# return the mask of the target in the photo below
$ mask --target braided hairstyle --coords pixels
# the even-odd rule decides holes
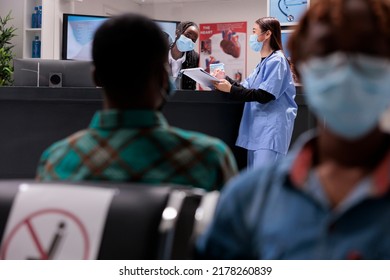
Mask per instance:
[[[390,0],[321,0],[319,1],[313,1],[309,9],[302,17],[297,28],[290,38],[288,43],[288,47],[291,52],[292,63],[296,64],[315,56],[325,56],[334,52],[340,51],[350,53],[360,53],[368,55],[390,58]]]
[[[194,22],[190,21],[183,21],[178,24],[176,30],[176,37],[173,43],[174,44],[171,44],[170,48],[172,48],[181,35],[190,27],[193,26],[197,29],[199,30],[199,26]]]

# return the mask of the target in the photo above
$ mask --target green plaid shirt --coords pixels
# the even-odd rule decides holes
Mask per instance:
[[[37,173],[37,180],[67,180],[71,181],[94,180],[127,181],[153,184],[166,183],[172,183],[199,187],[207,190],[220,189],[226,181],[237,173],[236,162],[229,148],[220,140],[200,133],[183,130],[169,126],[161,113],[147,110],[132,110],[126,111],[109,110],[96,112],[88,129],[77,132],[67,138],[53,144],[42,154]]]

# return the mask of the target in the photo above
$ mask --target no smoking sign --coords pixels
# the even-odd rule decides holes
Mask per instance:
[[[42,260],[46,259],[69,260],[96,259],[98,255],[102,235],[111,201],[115,193],[115,189],[86,186],[52,184],[36,184],[21,184],[13,203],[2,240],[0,251],[0,259],[9,259],[18,260],[35,259]]]
[[[37,259],[41,260],[48,259],[89,259],[90,242],[86,228],[78,217],[72,213],[66,210],[51,208],[53,209],[44,209],[31,213],[14,226],[4,240],[2,246],[1,255],[1,259]]]

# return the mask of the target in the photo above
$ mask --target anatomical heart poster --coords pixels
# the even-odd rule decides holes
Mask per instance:
[[[227,22],[225,23],[220,23],[200,24],[200,65],[205,71],[210,72],[210,64],[220,63],[224,65],[224,70],[227,76],[239,82],[246,76],[246,66],[247,32],[247,22]]]

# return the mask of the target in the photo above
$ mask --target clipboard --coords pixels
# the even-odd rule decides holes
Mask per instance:
[[[211,75],[203,69],[200,67],[196,68],[183,69],[179,72],[189,77],[201,85],[201,86],[210,88],[210,89],[214,88],[212,81],[219,81],[219,79]]]

